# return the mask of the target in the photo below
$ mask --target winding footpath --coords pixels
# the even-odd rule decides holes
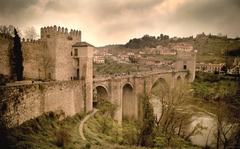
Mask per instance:
[[[86,140],[86,138],[85,138],[83,130],[84,124],[88,119],[95,115],[95,113],[99,110],[97,109],[93,109],[93,111],[89,114],[80,122],[79,129],[80,137],[84,140]]]

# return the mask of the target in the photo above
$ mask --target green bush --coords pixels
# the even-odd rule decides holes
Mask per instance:
[[[42,115],[34,119],[25,122],[21,125],[15,128],[10,129],[6,130],[4,129],[0,129],[0,148],[6,149],[10,148],[19,148],[40,149],[57,148],[61,147],[68,148],[79,148],[79,141],[81,141],[78,130],[80,120],[86,115],[83,113],[79,113],[72,117],[69,117],[61,121],[59,119],[62,115],[61,111],[57,113],[51,112]]]
[[[214,74],[206,73],[197,73],[196,78],[196,79],[192,85],[192,87],[194,90],[193,95],[194,93],[194,96],[207,100],[211,100],[222,99],[236,95],[238,87],[238,85],[236,79],[236,78],[228,76]]]
[[[64,147],[69,144],[70,140],[70,136],[68,132],[66,131],[68,130],[61,129],[57,131],[56,134],[56,142],[55,142],[58,147]]]
[[[133,121],[125,120],[122,123],[122,137],[124,138],[122,144],[129,145],[137,145],[138,143],[139,135],[140,131],[138,127],[137,126],[137,122]]]

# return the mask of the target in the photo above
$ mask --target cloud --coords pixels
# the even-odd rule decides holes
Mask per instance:
[[[0,14],[4,16],[10,16],[18,14],[20,11],[20,13],[24,12],[25,9],[32,5],[36,4],[37,2],[37,0],[27,0],[29,1],[23,0],[11,0],[5,1],[7,0],[1,0],[0,3],[1,4],[0,7]]]
[[[38,28],[48,25],[59,25],[76,29],[81,29],[83,34],[83,39],[88,41],[96,45],[127,42],[132,37],[136,37],[148,34],[158,35],[162,33],[168,34],[172,36],[188,36],[203,32],[211,33],[218,33],[220,32],[234,36],[240,35],[239,25],[240,23],[240,0],[123,0],[119,1],[115,0],[35,0],[0,0],[0,18],[1,24],[11,24],[23,27],[34,26]]]
[[[176,23],[177,22],[180,26],[181,27],[187,28],[187,29],[195,28],[195,32],[203,32],[203,31],[215,33],[220,33],[220,32],[234,36],[236,36],[240,34],[239,27],[238,27],[240,23],[240,1],[236,0],[210,0],[212,1],[206,0],[197,1],[195,0],[189,0],[188,2],[183,5],[179,7],[176,14],[171,16],[169,20],[171,24],[172,23]],[[184,31],[188,32],[188,30]]]

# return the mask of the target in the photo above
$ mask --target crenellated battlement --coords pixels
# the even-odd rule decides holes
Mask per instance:
[[[43,41],[40,39],[36,40],[32,39],[27,39],[23,38],[21,42],[24,44],[38,45],[43,44]]]
[[[62,27],[54,25],[55,26],[51,26],[43,27],[41,29],[41,39],[56,37],[71,37],[76,39],[80,39],[81,37],[81,31],[79,30],[72,30],[72,28],[69,32],[67,28]]]

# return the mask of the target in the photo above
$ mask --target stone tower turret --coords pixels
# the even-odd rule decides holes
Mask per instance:
[[[186,80],[187,78],[189,82],[193,82],[195,78],[196,61],[196,55],[197,51],[195,50],[193,51],[186,52],[184,51],[177,51],[177,61],[175,63],[175,70],[178,71],[188,70],[189,74],[186,76]]]
[[[72,53],[75,65],[75,74],[74,78],[84,80],[85,84],[85,91],[86,99],[87,103],[85,103],[86,110],[87,112],[92,110],[93,106],[92,104],[93,96],[92,92],[93,90],[93,53],[94,47],[91,45],[85,42],[77,42],[79,43],[75,43],[72,47]]]
[[[78,42],[81,42],[81,31],[75,30],[71,30],[69,33],[67,28],[60,27],[54,26],[49,26],[51,27],[47,27],[41,28],[41,40],[45,42],[46,42],[47,47],[46,56],[44,57],[51,62],[52,66],[48,68],[47,75],[48,73],[47,78],[55,80],[71,80],[72,75],[74,68],[73,64],[72,63],[72,58],[71,53],[72,45]]]

